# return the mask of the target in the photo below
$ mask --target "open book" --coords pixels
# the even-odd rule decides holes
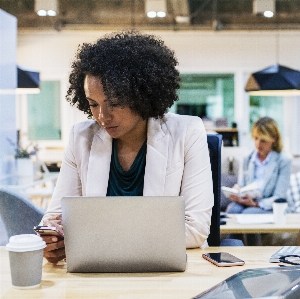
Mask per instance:
[[[256,182],[255,182],[240,188],[239,192],[237,189],[223,186],[222,185],[221,189],[224,195],[225,195],[228,199],[231,194],[237,195],[241,197],[245,197],[247,194],[253,198],[255,199],[261,197],[261,194],[259,190]]]

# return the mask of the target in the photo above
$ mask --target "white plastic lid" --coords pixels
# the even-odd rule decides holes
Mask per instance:
[[[20,234],[22,235],[17,235],[9,237],[9,243],[6,245],[6,249],[10,251],[18,252],[22,252],[38,250],[42,249],[46,247],[46,244],[40,236],[32,234]]]

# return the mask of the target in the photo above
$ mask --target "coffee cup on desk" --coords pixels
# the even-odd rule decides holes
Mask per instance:
[[[10,267],[11,273],[12,284],[14,288],[24,289],[38,287],[41,282],[42,272],[43,254],[43,250],[46,246],[46,244],[40,236],[32,234],[22,234],[10,237],[9,242],[6,246],[6,248],[9,252]]]
[[[275,224],[284,225],[286,222],[286,213],[288,205],[287,200],[282,198],[280,198],[273,201],[273,210],[274,220]]]

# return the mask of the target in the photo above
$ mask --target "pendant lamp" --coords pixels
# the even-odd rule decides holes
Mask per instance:
[[[277,64],[276,64],[259,71],[251,74],[247,82],[245,89],[250,95],[263,96],[287,96],[300,95],[300,71],[296,70]]]
[[[17,93],[22,93],[20,94],[27,93],[25,94],[39,93],[40,91],[40,76],[39,72],[22,68],[18,66],[17,67],[17,79],[18,77],[17,84]]]

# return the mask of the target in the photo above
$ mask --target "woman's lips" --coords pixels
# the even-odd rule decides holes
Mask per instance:
[[[116,131],[118,127],[116,126],[104,126],[104,129],[108,132],[112,132]]]

